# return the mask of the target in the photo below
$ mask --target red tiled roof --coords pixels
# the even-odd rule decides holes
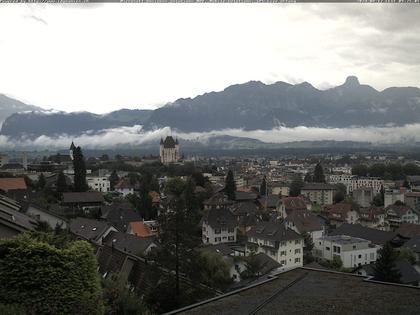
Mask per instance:
[[[150,229],[147,225],[145,225],[143,221],[135,221],[129,223],[129,227],[132,233],[132,234],[136,235],[140,237],[148,237],[153,235]]]
[[[0,190],[2,190],[6,192],[10,190],[26,190],[27,188],[24,178],[0,178]]]

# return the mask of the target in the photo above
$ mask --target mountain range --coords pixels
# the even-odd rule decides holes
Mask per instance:
[[[39,107],[31,105],[28,105],[22,102],[15,99],[9,97],[3,94],[0,94],[0,124],[7,118],[13,114],[20,112],[31,111],[41,111],[43,110]]]
[[[238,128],[246,130],[270,130],[279,126],[294,127],[299,126],[340,128],[358,126],[400,126],[420,122],[420,89],[415,87],[391,87],[379,92],[369,85],[360,84],[356,77],[350,75],[343,84],[326,90],[319,90],[308,83],[292,84],[281,82],[270,84],[254,81],[230,86],[219,92],[211,92],[192,98],[183,98],[154,110],[124,109],[101,115],[85,112],[76,112],[72,113],[43,111],[38,108],[26,108],[23,103],[0,95],[1,108],[20,105],[25,112],[19,113],[19,109],[5,119],[0,133],[13,138],[25,136],[31,138],[43,135],[53,136],[61,134],[78,135],[88,132],[95,132],[105,129],[125,126],[142,125],[145,130],[153,130],[168,126],[179,132],[202,132]],[[0,108],[0,118],[7,115]]]

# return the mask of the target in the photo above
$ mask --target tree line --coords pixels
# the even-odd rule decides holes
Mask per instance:
[[[380,177],[384,179],[391,180],[403,180],[406,176],[411,175],[420,175],[420,167],[415,164],[411,163],[404,164],[394,163],[385,164],[381,163],[377,163],[372,165],[361,164],[357,164],[352,167],[352,174],[355,175],[365,177]]]

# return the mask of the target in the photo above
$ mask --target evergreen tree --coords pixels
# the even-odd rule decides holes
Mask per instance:
[[[58,174],[57,179],[56,186],[57,192],[61,193],[69,191],[68,190],[68,188],[65,175],[64,174],[61,170]]]
[[[43,174],[44,173],[41,173],[38,179],[38,187],[41,191],[42,190],[45,188],[46,182],[45,178]]]
[[[235,200],[236,185],[235,183],[234,176],[232,170],[229,170],[226,177],[225,187],[225,191],[227,195],[230,200]]]
[[[314,181],[313,179],[313,175],[309,172],[307,173],[306,174],[304,178],[304,182],[305,182],[309,183]]]
[[[86,180],[86,169],[84,157],[81,150],[80,146],[79,146],[74,149],[73,154],[74,179],[74,191],[77,192],[84,192],[88,190],[88,186]]]
[[[312,253],[312,252],[314,245],[313,240],[310,234],[311,233],[305,232],[301,234],[304,238],[304,256],[303,254],[304,264],[306,264],[312,262],[314,259]]]
[[[389,241],[378,251],[379,257],[377,260],[373,269],[374,271],[374,279],[380,281],[399,283],[400,281],[401,275],[396,268],[396,261],[398,257],[398,253],[394,249]]]
[[[260,186],[260,195],[262,196],[266,196],[267,192],[267,185],[266,176],[264,176],[262,182]]]
[[[162,211],[158,219],[160,226],[161,233],[159,235],[161,246],[157,253],[157,260],[166,268],[174,271],[175,278],[172,282],[169,278],[167,282],[174,286],[171,288],[175,294],[175,303],[178,308],[183,302],[184,291],[183,293],[180,282],[180,273],[188,274],[190,278],[196,277],[199,272],[197,268],[198,253],[192,249],[200,244],[200,234],[197,228],[198,222],[193,212],[194,210],[188,209],[185,198],[187,186],[185,182],[178,178],[174,178],[166,183],[165,190],[167,197],[166,209]]]
[[[119,177],[116,171],[117,170],[113,170],[109,178],[110,182],[110,186],[111,190],[114,190],[115,189],[115,185],[118,183],[119,179]]]
[[[340,183],[335,185],[337,189],[335,194],[334,195],[334,203],[338,203],[344,200],[346,196],[347,190],[346,186],[344,184]]]
[[[323,169],[320,163],[317,163],[314,170],[313,181],[314,182],[321,183],[325,183],[325,176],[323,170]]]
[[[289,195],[293,197],[299,196],[301,192],[301,190],[304,184],[302,180],[300,175],[297,175],[293,180],[290,185],[290,190]]]

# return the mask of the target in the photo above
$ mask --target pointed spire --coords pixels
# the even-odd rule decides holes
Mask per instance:
[[[74,150],[76,147],[74,144],[73,140],[70,147],[70,150]]]

